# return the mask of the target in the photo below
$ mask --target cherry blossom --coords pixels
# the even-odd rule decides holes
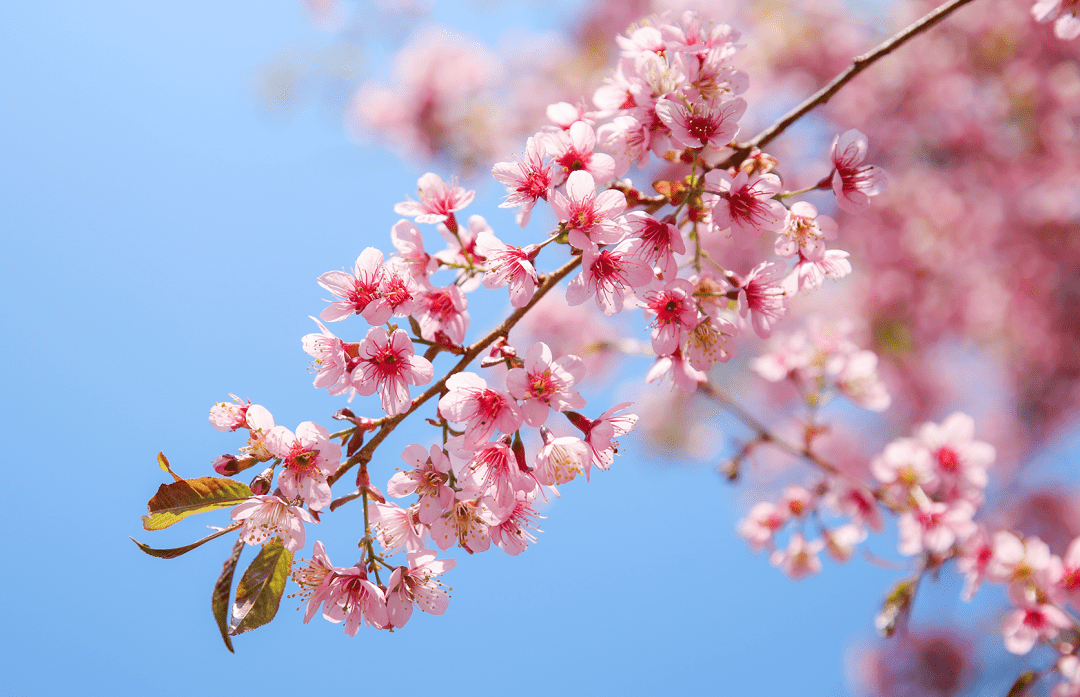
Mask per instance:
[[[332,575],[323,605],[323,615],[327,620],[337,623],[344,621],[346,634],[353,637],[363,623],[381,629],[389,627],[389,620],[383,591],[368,579],[364,569],[360,565],[338,570]]]
[[[1011,585],[1008,590],[1009,599],[1018,607],[1007,614],[1002,623],[1002,632],[1006,649],[1012,653],[1020,655],[1028,653],[1040,639],[1049,640],[1057,636],[1059,632],[1072,626],[1072,621],[1061,609],[1051,604],[1041,602],[1034,591],[1017,585]]]
[[[448,393],[439,400],[439,413],[449,421],[466,425],[465,440],[472,445],[487,441],[497,428],[504,433],[512,433],[522,426],[523,417],[516,401],[509,394],[488,387],[486,380],[471,372],[462,372],[451,376],[446,382]]]
[[[673,280],[677,275],[675,254],[683,254],[687,251],[682,234],[676,226],[668,222],[659,221],[645,213],[639,211],[630,213],[625,216],[635,241],[629,253],[639,258],[651,267],[658,267],[665,281]]]
[[[458,492],[456,501],[431,527],[431,536],[440,549],[444,551],[456,542],[469,553],[485,552],[490,546],[491,538],[488,532],[491,525],[497,524],[490,512],[472,492]]]
[[[783,550],[775,550],[770,556],[770,562],[775,566],[779,567],[794,580],[801,580],[810,575],[820,573],[822,566],[818,555],[825,545],[824,540],[816,539],[808,543],[802,533],[795,533],[791,536],[787,548]]]
[[[673,139],[688,148],[701,148],[707,146],[717,148],[726,146],[739,132],[738,121],[746,110],[748,104],[741,97],[722,103],[717,109],[706,106],[693,106],[661,98],[656,105],[656,111],[660,118],[670,130]]]
[[[342,271],[332,271],[322,274],[318,279],[319,285],[333,293],[339,300],[332,303],[320,313],[320,317],[327,321],[339,321],[353,314],[361,314],[369,323],[376,326],[385,323],[393,313],[379,291],[383,281],[383,253],[376,248],[368,247],[358,256],[352,274]]]
[[[596,134],[592,126],[582,121],[576,121],[566,130],[546,135],[544,142],[545,154],[554,160],[552,183],[559,185],[575,172],[581,171],[589,174],[591,180],[609,181],[615,174],[615,161],[610,155],[595,151],[597,140]]]
[[[435,552],[428,550],[420,550],[407,554],[409,567],[400,566],[394,569],[388,582],[386,594],[386,606],[389,625],[396,628],[404,626],[411,616],[413,605],[429,614],[442,615],[448,606],[449,598],[445,587],[436,577],[453,568],[457,562],[452,559],[437,560]]]
[[[504,244],[489,232],[483,231],[478,235],[476,248],[487,260],[487,271],[483,280],[484,287],[491,289],[509,286],[511,305],[516,308],[524,307],[530,302],[535,294],[538,278],[533,262],[539,249],[538,245],[532,245],[522,248]]]
[[[583,251],[582,272],[568,283],[566,298],[571,306],[579,305],[595,295],[597,306],[608,316],[621,312],[628,301],[634,298],[634,289],[650,285],[655,279],[653,271],[630,253],[634,241],[628,238],[612,248],[597,249],[589,246]]]
[[[319,327],[322,333],[305,335],[302,339],[303,350],[313,358],[312,365],[316,372],[316,377],[313,383],[317,389],[326,389],[333,395],[340,394],[351,389],[351,376],[352,360],[355,356],[356,344],[349,347],[312,316],[311,318]]]
[[[489,528],[490,536],[493,542],[507,553],[515,556],[537,541],[536,537],[531,531],[542,532],[537,526],[540,517],[532,505],[539,489],[535,489],[528,492],[518,491],[515,495],[516,499],[514,508],[503,521]]]
[[[401,456],[405,463],[414,466],[409,471],[396,473],[389,481],[387,487],[387,494],[398,499],[413,493],[418,495],[418,517],[420,522],[430,526],[439,515],[448,508],[454,499],[454,491],[448,485],[451,462],[439,446],[433,444],[428,451],[423,446],[412,444],[404,449]]]
[[[763,501],[754,505],[749,513],[737,526],[738,534],[746,540],[755,552],[773,544],[774,535],[785,525],[790,516],[788,512],[770,502]]]
[[[567,483],[583,473],[588,477],[591,471],[592,453],[587,443],[581,439],[573,436],[555,437],[548,435],[545,439],[545,444],[536,455],[534,473],[537,481],[547,486]]]
[[[762,338],[768,338],[771,334],[772,326],[785,314],[787,309],[784,300],[786,294],[782,286],[778,283],[783,267],[778,261],[760,263],[744,278],[733,279],[739,292],[739,314],[744,317],[750,312],[751,321],[756,333]]]
[[[391,241],[399,255],[414,278],[425,281],[438,268],[438,260],[425,252],[422,235],[419,229],[412,221],[400,220],[391,229]]]
[[[1035,20],[1041,23],[1054,21],[1054,32],[1057,38],[1064,40],[1073,40],[1080,36],[1080,4],[1075,0],[1039,0],[1030,8]]]
[[[392,555],[403,549],[410,551],[417,551],[423,548],[427,527],[417,522],[414,508],[403,509],[397,505],[368,500],[368,517],[374,528],[374,535],[387,556]]]
[[[412,401],[408,385],[424,385],[430,382],[434,372],[431,363],[425,358],[415,355],[412,342],[404,330],[398,329],[389,335],[383,327],[372,327],[358,349],[358,363],[352,375],[353,385],[358,394],[365,396],[380,392],[382,408],[390,416],[394,416],[406,410]]]
[[[581,250],[595,250],[598,244],[617,244],[627,232],[618,218],[626,209],[626,197],[619,191],[607,190],[596,196],[595,180],[588,172],[578,171],[570,174],[566,181],[566,195],[555,190],[550,201],[552,208],[560,221],[565,222],[570,244]]]
[[[870,207],[869,198],[882,192],[888,180],[883,170],[871,165],[862,165],[867,153],[868,143],[867,137],[855,128],[835,137],[832,147],[832,158],[834,169],[831,182],[839,208],[849,213],[861,213]]]
[[[210,409],[209,421],[216,430],[224,432],[230,432],[246,426],[246,413],[251,403],[242,401],[237,395],[230,394],[234,403],[218,402]]]
[[[698,310],[693,298],[694,286],[686,279],[676,279],[668,283],[660,290],[649,291],[644,297],[643,308],[653,316],[652,344],[653,350],[659,355],[668,355],[681,345],[688,334],[697,324]]]
[[[323,427],[309,421],[299,424],[295,434],[283,426],[275,426],[267,436],[268,449],[277,457],[282,458],[283,469],[279,477],[279,485],[284,495],[290,499],[300,495],[311,510],[320,510],[331,503],[331,493],[327,479],[337,468],[340,460],[341,450],[340,446],[329,441],[329,432]]]
[[[718,231],[731,230],[739,240],[745,243],[767,230],[774,231],[781,229],[786,215],[786,210],[782,203],[773,199],[774,195],[780,191],[780,178],[771,173],[750,175],[741,170],[734,177],[724,170],[714,169],[705,174],[707,196],[706,203],[712,208],[712,224]]]
[[[271,495],[261,495],[250,498],[232,509],[231,516],[234,521],[243,521],[240,536],[247,545],[260,545],[272,538],[279,538],[286,549],[291,552],[295,552],[304,547],[305,541],[304,523],[316,523],[312,516],[299,507],[290,505],[279,497]]]
[[[408,200],[394,205],[394,210],[398,215],[414,217],[417,223],[433,223],[447,222],[447,226],[453,229],[457,225],[452,223],[454,212],[462,209],[472,202],[476,192],[466,190],[452,182],[449,186],[435,173],[427,173],[418,180],[419,201]]]
[[[550,410],[563,411],[584,407],[586,402],[572,387],[584,377],[586,369],[583,359],[573,355],[563,356],[555,360],[549,347],[544,342],[536,342],[526,354],[524,367],[511,369],[506,376],[507,389],[514,398],[521,401],[521,409],[525,423],[534,427],[540,426],[547,420]]]
[[[544,160],[544,149],[539,138],[535,136],[527,140],[524,158],[514,163],[502,162],[495,164],[492,170],[493,176],[507,188],[507,197],[499,207],[519,207],[518,218],[519,225],[523,227],[527,225],[536,202],[541,199],[548,200],[554,185],[551,165]]]
[[[307,606],[304,617],[305,624],[310,621],[324,601],[329,598],[329,587],[333,578],[340,569],[333,566],[321,541],[316,541],[313,547],[312,557],[303,564],[296,564],[291,574],[292,579],[301,589],[299,593]]]
[[[467,301],[464,293],[460,287],[452,286],[431,289],[421,294],[419,301],[419,309],[415,317],[421,328],[421,335],[425,340],[433,342],[447,341],[458,346],[464,342],[465,335],[470,323],[470,317],[466,311]]]

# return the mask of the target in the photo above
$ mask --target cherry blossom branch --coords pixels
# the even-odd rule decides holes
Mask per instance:
[[[781,449],[806,460],[816,467],[829,474],[840,476],[847,476],[833,465],[821,459],[806,447],[799,447],[777,436],[762,423],[724,392],[709,383],[704,383],[697,387],[699,391],[712,399],[754,431],[759,442],[770,443]]]
[[[971,0],[953,0],[940,6],[872,50],[855,58],[849,67],[816,93],[747,142],[738,144],[735,152],[717,167],[721,169],[739,165],[753,149],[763,147],[777,137],[798,120],[817,106],[825,103],[856,75],[915,36],[925,31]]]
[[[358,463],[366,464],[371,461],[376,449],[396,426],[431,398],[445,390],[446,381],[452,376],[462,371],[486,349],[499,338],[508,335],[509,331],[538,303],[541,298],[581,264],[582,256],[576,256],[554,272],[541,276],[541,280],[531,301],[526,305],[515,310],[497,327],[484,337],[465,349],[460,360],[438,381],[432,385],[422,394],[414,399],[409,409],[392,417],[383,419],[382,424],[378,431],[359,451],[340,466],[328,479],[328,484],[332,485],[337,481],[350,469]]]

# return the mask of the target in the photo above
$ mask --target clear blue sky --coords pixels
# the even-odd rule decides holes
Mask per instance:
[[[210,614],[210,591],[230,544],[223,539],[173,561],[140,554],[127,536],[161,547],[184,544],[224,518],[191,519],[161,533],[140,530],[146,501],[165,479],[153,459],[163,449],[182,476],[204,476],[214,455],[235,450],[239,438],[212,431],[205,414],[231,391],[267,406],[281,425],[312,419],[327,425],[341,402],[313,389],[299,341],[323,306],[316,276],[348,264],[365,245],[388,248],[393,204],[412,191],[423,169],[374,148],[353,146],[327,112],[308,107],[287,121],[264,114],[251,94],[257,69],[285,45],[316,46],[321,39],[293,0],[210,2],[6,3],[0,10],[0,218],[3,351],[2,397],[8,512],[0,519],[8,549],[3,574],[2,695],[233,695],[270,689],[347,690],[352,694],[429,689],[450,694],[650,694],[849,695],[842,668],[845,649],[872,636],[871,620],[895,574],[858,562],[795,585],[746,548],[733,531],[743,503],[707,466],[660,466],[633,441],[611,472],[571,486],[549,511],[540,543],[516,559],[497,550],[462,560],[445,580],[455,588],[449,611],[440,618],[420,614],[394,635],[363,629],[353,639],[320,618],[305,626],[288,598],[274,624],[236,639],[237,655],[225,651]],[[354,563],[358,510],[346,510],[308,534],[325,540],[335,564]],[[480,37],[494,38],[502,24],[532,22],[517,2],[505,7],[486,3]],[[501,221],[490,197],[474,211]],[[893,556],[887,536],[871,544],[876,553]],[[948,615],[958,601],[948,600],[926,612]],[[383,449],[391,472],[400,447]]]

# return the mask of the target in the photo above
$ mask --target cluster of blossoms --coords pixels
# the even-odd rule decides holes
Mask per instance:
[[[974,519],[983,504],[988,478],[987,469],[995,459],[994,447],[974,439],[974,422],[969,416],[956,412],[940,424],[928,423],[919,426],[912,437],[896,439],[868,463],[875,483],[871,486],[836,472],[811,489],[800,486],[787,486],[778,503],[759,502],[739,524],[738,531],[755,550],[772,549],[771,561],[795,580],[821,571],[820,551],[825,550],[838,562],[848,561],[869,530],[883,531],[882,508],[898,516],[898,551],[904,556],[921,557],[923,571],[933,571],[953,559],[966,580],[963,598],[970,601],[983,581],[1007,584],[1008,596],[1015,607],[1004,619],[1002,629],[1006,650],[1023,655],[1043,641],[1060,652],[1059,670],[1065,679],[1054,695],[1075,695],[1080,687],[1074,668],[1080,646],[1080,626],[1065,610],[1068,603],[1080,610],[1080,538],[1074,540],[1063,557],[1052,554],[1049,547],[1035,536],[1023,537],[1005,529],[992,532]],[[899,599],[891,597],[877,621],[879,630],[891,632],[911,597],[904,595]],[[776,536],[791,523],[794,527],[785,548],[776,544]],[[821,532],[820,537],[807,541],[806,528],[813,521]],[[831,526],[825,521],[846,515],[848,522]]]
[[[309,596],[307,620],[322,606],[324,618],[345,622],[350,635],[365,621],[376,628],[401,627],[415,602],[436,615],[446,608],[446,596],[432,579],[451,567],[431,550],[458,546],[471,554],[497,546],[515,556],[537,539],[537,497],[560,496],[559,486],[612,464],[620,436],[632,430],[638,418],[619,403],[593,420],[579,411],[586,403],[575,387],[585,378],[585,361],[573,354],[558,356],[541,340],[520,351],[501,334],[492,334],[474,349],[464,343],[470,323],[467,295],[479,287],[506,288],[519,319],[545,282],[534,264],[543,246],[565,244],[574,256],[563,275],[582,267],[566,286],[566,302],[575,307],[592,299],[606,316],[640,307],[648,318],[655,361],[647,381],[669,374],[682,390],[693,392],[714,365],[735,356],[734,337],[748,324],[766,338],[794,295],[851,272],[844,252],[825,248],[836,235],[836,223],[805,202],[784,206],[774,158],[755,150],[742,166],[710,166],[731,149],[745,110],[746,74],[731,66],[739,33],[686,12],[681,18],[657,17],[618,39],[623,54],[614,76],[594,94],[595,111],[560,103],[547,109],[552,124],[528,139],[523,159],[497,164],[492,173],[509,190],[503,207],[516,207],[523,227],[539,201],[548,203],[560,224],[546,239],[521,247],[505,244],[479,214],[457,220],[475,194],[430,172],[418,180],[418,198],[394,206],[401,219],[391,229],[392,256],[370,246],[361,252],[351,270],[324,272],[317,281],[333,297],[301,344],[312,359],[315,387],[350,398],[379,394],[382,417],[358,417],[346,408],[336,416],[354,425],[335,435],[309,421],[292,431],[275,424],[267,409],[238,400],[214,406],[209,419],[218,430],[248,429],[248,442],[238,455],[221,456],[213,467],[229,477],[257,463],[271,463],[251,484],[252,497],[232,509],[244,541],[255,546],[276,538],[290,554],[304,547],[306,524],[318,522],[320,512],[362,497],[366,509],[363,561],[347,570],[331,566],[322,547],[294,578]],[[401,455],[408,468],[390,477],[384,493],[372,483],[367,467],[380,435],[363,450],[365,432],[387,431],[436,394],[440,444],[410,444]],[[817,188],[832,189],[844,210],[863,211],[885,181],[880,169],[863,165],[867,140],[854,130],[833,142],[833,171]],[[873,359],[840,340],[825,359],[811,357],[794,372],[823,362],[839,390],[872,408],[883,408],[889,399],[874,382]],[[666,182],[667,196],[647,200],[623,177],[634,162],[644,167],[651,154],[692,163],[696,171],[683,182]],[[740,275],[723,267],[724,255],[745,249],[766,230],[775,233],[774,255]],[[358,315],[370,326],[361,341],[345,341],[326,327]],[[414,397],[410,388],[431,385],[439,353],[465,357],[422,395]],[[357,490],[333,500],[330,484],[358,464]],[[419,225],[434,225],[448,246],[429,255]],[[488,373],[458,372],[490,345],[481,367]],[[521,433],[530,428],[542,443],[530,458]],[[837,550],[856,543],[854,530],[833,533]],[[386,561],[400,550],[408,554],[408,566]],[[389,585],[381,584],[379,569],[393,569]],[[668,203],[675,210],[664,218],[651,215]],[[442,286],[434,280],[445,269],[454,275]],[[407,507],[386,501],[416,496]],[[549,424],[552,411],[566,418]]]
[[[640,307],[650,322],[652,349],[657,358],[646,380],[670,376],[679,388],[692,392],[716,363],[728,361],[738,352],[733,338],[748,324],[764,339],[797,293],[818,288],[826,278],[840,279],[851,271],[846,252],[826,247],[837,235],[836,222],[805,201],[795,202],[789,210],[781,201],[781,183],[774,158],[756,151],[739,167],[711,166],[729,154],[747,103],[740,95],[748,86],[747,75],[731,65],[740,35],[728,26],[707,24],[691,12],[674,21],[669,15],[658,17],[618,38],[622,54],[614,76],[593,94],[594,111],[564,103],[548,108],[552,125],[530,137],[523,159],[496,164],[493,173],[509,192],[502,206],[516,208],[523,226],[539,200],[548,202],[559,221],[559,233],[582,259],[582,272],[568,284],[566,300],[573,307],[593,298],[605,316]],[[879,168],[864,164],[868,140],[857,131],[848,131],[833,142],[831,175],[816,187],[834,190],[840,208],[861,212],[884,187],[885,175]],[[653,154],[694,164],[695,172],[683,182],[668,182],[677,212],[660,219],[645,211],[625,211],[646,198],[626,179],[598,192],[597,185],[625,175],[633,164],[643,167]],[[725,267],[725,257],[744,258],[744,250],[766,230],[775,233],[774,258],[762,260],[743,274]]]

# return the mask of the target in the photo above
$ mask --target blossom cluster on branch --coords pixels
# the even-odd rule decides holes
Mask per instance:
[[[738,64],[740,32],[690,11],[651,16],[617,37],[618,63],[587,103],[557,102],[546,109],[548,123],[526,139],[521,156],[495,164],[491,173],[507,190],[500,207],[513,208],[523,229],[542,211],[558,225],[521,247],[504,242],[481,214],[462,219],[476,193],[430,172],[419,179],[416,196],[392,206],[401,219],[389,230],[393,253],[366,247],[349,270],[327,271],[316,282],[332,296],[301,345],[311,359],[315,387],[350,400],[333,418],[349,425],[335,432],[308,420],[291,430],[276,423],[268,408],[238,398],[213,405],[209,421],[219,432],[247,431],[246,445],[213,461],[218,477],[180,478],[162,454],[158,464],[174,478],[151,499],[143,527],[155,531],[201,511],[230,508],[232,524],[187,547],[161,551],[138,543],[147,554],[170,559],[234,530],[238,538],[214,589],[214,615],[225,641],[272,620],[290,577],[306,604],[305,623],[318,614],[354,635],[362,625],[391,630],[405,626],[415,607],[429,614],[444,614],[450,599],[441,579],[458,561],[438,556],[455,546],[470,555],[496,547],[517,556],[538,539],[541,503],[560,496],[572,480],[608,470],[638,419],[627,402],[590,409],[579,391],[591,376],[587,358],[542,340],[510,340],[514,327],[534,322],[549,294],[561,293],[570,308],[593,305],[606,317],[641,310],[649,339],[615,336],[604,345],[649,354],[645,382],[671,381],[675,389],[712,399],[755,432],[724,469],[734,481],[743,464],[763,449],[778,449],[803,460],[820,474],[815,482],[787,487],[778,502],[760,501],[738,527],[739,534],[795,580],[821,571],[820,552],[848,562],[868,533],[884,531],[883,514],[896,516],[899,554],[918,559],[918,573],[887,596],[877,628],[889,636],[906,624],[920,580],[954,559],[967,580],[966,599],[985,581],[1006,584],[1013,607],[1002,625],[1005,647],[1024,654],[1041,642],[1055,651],[1056,697],[1080,695],[1080,625],[1070,613],[1080,595],[1080,537],[1059,557],[1041,540],[977,522],[996,450],[974,438],[975,421],[960,412],[893,441],[868,462],[869,479],[827,459],[819,445],[829,426],[818,421],[821,406],[837,396],[877,413],[894,403],[874,352],[812,320],[808,331],[776,334],[796,299],[854,273],[841,225],[806,199],[828,192],[839,211],[854,216],[869,211],[890,180],[870,156],[870,139],[856,128],[839,133],[816,156],[829,173],[804,189],[790,190],[800,168],[760,147],[832,93],[823,93],[754,138],[742,140],[750,77]],[[754,351],[761,339],[769,342],[748,367],[767,382],[789,384],[807,409],[798,442],[787,441],[740,406],[716,379],[739,350]],[[307,561],[293,563],[316,525],[353,501],[364,510],[358,563],[335,567],[320,540]],[[493,330],[469,343],[469,297],[481,289],[506,291],[511,311]],[[432,430],[404,448],[397,472],[376,472],[376,451],[392,431],[421,411]],[[1071,39],[1075,7],[1040,2],[1034,14]],[[953,0],[877,49],[883,56],[969,0]],[[234,572],[244,545],[261,548],[229,602]],[[430,254],[423,226],[432,226],[447,246]],[[264,468],[247,486],[232,478],[257,464]],[[327,327],[361,323],[350,341]],[[344,494],[334,486],[355,468],[355,488]],[[633,171],[645,171],[649,187],[633,182]],[[837,77],[835,92],[854,74]]]

